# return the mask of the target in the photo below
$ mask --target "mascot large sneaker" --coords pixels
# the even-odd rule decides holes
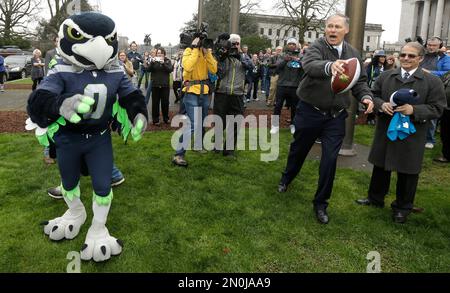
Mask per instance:
[[[75,238],[79,233],[81,226],[85,223],[87,215],[83,204],[80,199],[80,189],[78,185],[73,191],[67,191],[61,186],[63,197],[69,209],[65,212],[63,216],[54,219],[43,223],[44,227],[44,233],[49,236],[50,239],[54,241],[59,241],[65,239],[71,240]]]
[[[94,194],[93,203],[93,209],[94,215],[91,226],[88,231],[84,244],[81,250],[81,259],[86,261],[93,260],[96,262],[102,262],[112,258],[110,257],[119,255],[122,251],[123,244],[122,241],[111,236],[106,226],[107,217],[111,206],[111,202],[113,195],[112,190],[108,197],[101,197]]]

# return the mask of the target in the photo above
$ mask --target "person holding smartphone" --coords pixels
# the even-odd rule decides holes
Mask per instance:
[[[152,104],[152,117],[154,125],[159,126],[160,124],[159,118],[160,116],[160,105],[161,105],[163,120],[165,124],[170,124],[169,113],[169,106],[170,84],[170,74],[173,70],[173,66],[170,59],[166,58],[166,51],[162,48],[158,48],[156,53],[156,57],[150,62],[149,70],[152,74],[151,75],[152,91],[153,95]]]

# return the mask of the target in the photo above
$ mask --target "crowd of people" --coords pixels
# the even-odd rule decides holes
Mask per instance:
[[[233,129],[234,137],[226,136],[226,140],[216,142],[214,151],[228,157],[236,157],[235,149],[240,125],[227,123],[227,116],[244,115],[246,104],[263,98],[268,107],[273,107],[273,115],[280,116],[284,106],[290,109],[290,130],[294,139],[290,147],[287,163],[278,187],[279,193],[284,193],[300,171],[307,156],[315,142],[320,141],[322,145],[322,154],[319,171],[318,187],[313,201],[314,211],[319,222],[325,224],[329,221],[327,210],[332,193],[338,155],[345,135],[345,122],[351,97],[348,93],[334,94],[330,86],[330,79],[343,71],[343,66],[349,58],[360,57],[360,53],[343,39],[349,31],[349,19],[343,15],[337,14],[328,18],[325,24],[325,35],[311,44],[300,45],[295,37],[288,39],[286,47],[269,48],[258,52],[250,52],[245,44],[241,44],[241,37],[235,34],[218,36],[218,42],[223,41],[225,50],[218,54],[211,49],[204,48],[200,38],[196,38],[172,60],[161,47],[141,54],[136,43],[132,42],[128,51],[119,51],[118,58],[125,74],[138,90],[144,85],[146,105],[151,102],[152,123],[158,127],[163,122],[169,125],[169,99],[171,87],[175,96],[175,102],[180,104],[179,112],[192,122],[180,140],[172,161],[176,166],[187,167],[186,152],[190,143],[184,138],[204,134],[203,123],[213,98],[213,111],[221,120],[227,131]],[[414,208],[414,200],[425,149],[434,147],[436,130],[440,121],[442,144],[442,156],[434,160],[441,163],[450,163],[450,115],[449,86],[443,87],[450,74],[450,58],[440,38],[432,37],[423,45],[416,42],[406,43],[399,53],[389,55],[383,50],[376,50],[362,63],[363,69],[359,79],[351,91],[361,106],[361,110],[367,115],[367,124],[376,125],[375,135],[369,159],[374,166],[367,198],[357,200],[358,204],[382,207],[389,188],[391,172],[398,172],[397,197],[393,204],[393,221],[403,224]],[[416,132],[402,139],[391,141],[386,135],[396,114],[409,118]],[[33,61],[33,90],[37,87],[51,64],[43,61],[39,50],[35,50]],[[391,98],[404,88],[414,90],[419,98],[413,102],[409,100],[402,105],[394,105]],[[114,165],[112,176],[112,185],[119,185],[125,180],[119,169]],[[197,139],[193,150],[205,152],[201,139]],[[274,121],[269,132],[273,135],[279,132],[280,126]],[[58,188],[49,190],[49,194],[56,198],[62,196]],[[201,120],[195,119],[195,109],[200,109]],[[0,74],[4,65],[0,56]]]

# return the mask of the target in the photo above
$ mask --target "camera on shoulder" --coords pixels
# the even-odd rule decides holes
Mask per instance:
[[[221,33],[223,34],[219,35],[214,45],[214,50],[215,54],[218,59],[223,60],[228,57],[229,54],[232,47],[231,41],[229,40],[231,36],[227,33]]]
[[[204,22],[202,22],[200,28],[201,29],[187,30],[185,31],[180,34],[180,44],[181,48],[187,48],[192,46],[192,41],[193,43],[194,39],[199,38],[200,40],[197,46],[198,48],[213,49],[214,44],[213,40],[209,39],[208,38],[208,23]]]

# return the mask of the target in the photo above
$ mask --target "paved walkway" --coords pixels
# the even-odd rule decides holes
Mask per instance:
[[[8,90],[0,94],[0,111],[26,111],[26,107],[28,98],[31,92],[30,90]],[[260,101],[256,102],[252,102],[247,105],[247,109],[260,110],[264,110],[271,109],[266,106],[264,97]],[[171,89],[170,96],[170,104],[169,111],[178,111],[179,104],[174,104],[175,97]],[[149,104],[149,114],[151,114],[151,101]]]
[[[30,92],[29,90],[10,90],[0,94],[0,111],[26,111],[27,100]],[[369,172],[371,171],[373,167],[367,160],[369,154],[370,148],[366,146],[359,145],[355,145],[355,149],[358,155],[354,157],[339,157],[338,164],[338,168],[347,168],[357,170],[363,170]],[[321,155],[321,148],[320,144],[315,144],[308,157],[308,159],[315,160],[319,160]],[[265,104],[264,98],[263,100],[256,102],[252,102],[248,104],[247,109],[260,110],[267,110],[268,108]],[[178,104],[174,104],[175,98],[171,90],[170,103],[170,111],[178,111]],[[151,114],[151,107],[149,107],[149,111]]]
[[[8,90],[0,93],[0,111],[24,111],[26,110],[27,100],[30,93],[30,91],[28,90]]]

